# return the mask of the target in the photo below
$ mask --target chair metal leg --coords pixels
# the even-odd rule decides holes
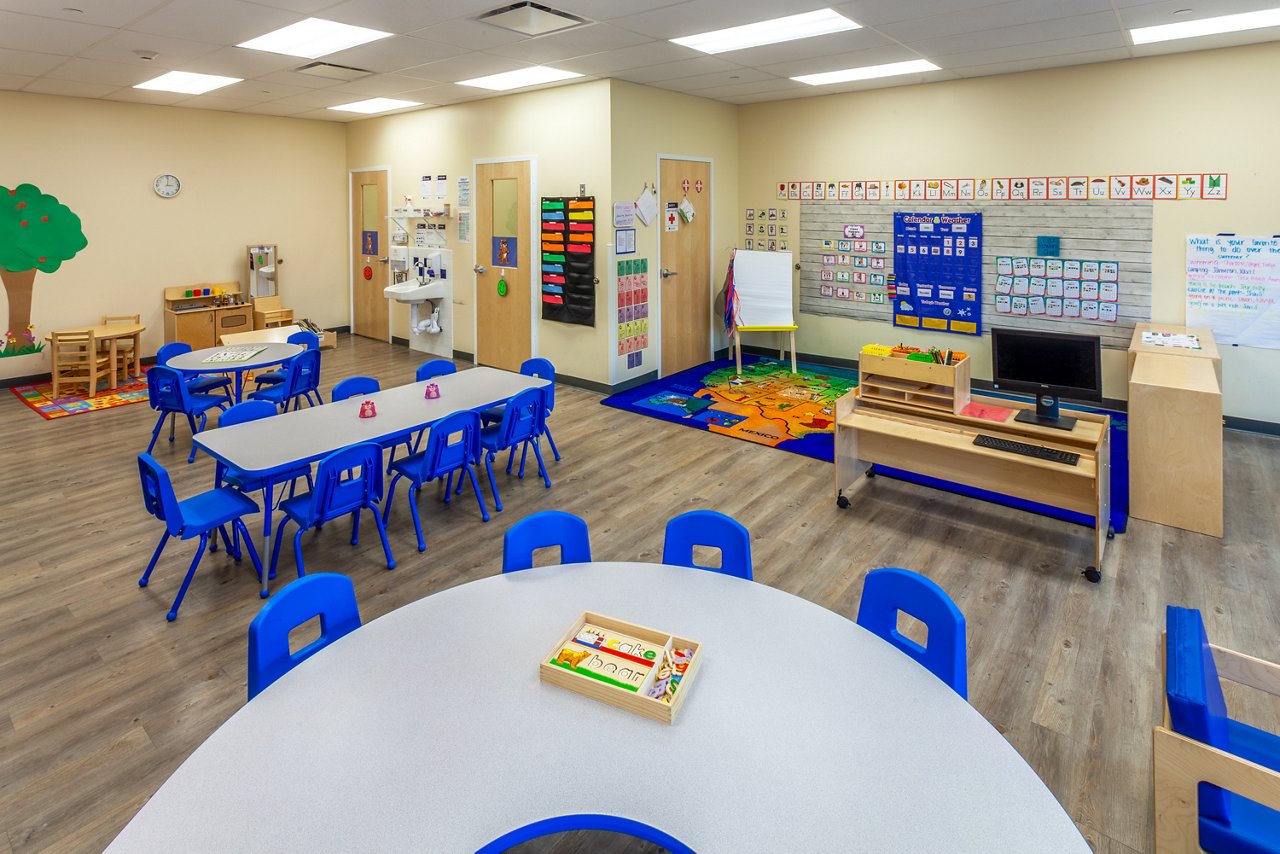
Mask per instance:
[[[170,428],[168,440],[172,444],[175,440],[176,411],[170,411]]]
[[[508,449],[509,451],[508,459],[506,467],[506,472],[509,476],[512,472],[512,468],[514,459],[514,453],[515,447],[513,446]]]
[[[351,545],[358,545],[358,540],[360,521],[360,511],[357,509],[351,513],[352,527]]]
[[[483,521],[488,522],[490,517],[485,504],[474,469],[469,464],[465,467],[481,511]],[[461,473],[459,473],[459,482],[462,480]]]
[[[167,620],[171,622],[175,620],[180,606],[191,581],[204,553],[204,549],[209,538],[209,531],[201,534],[200,542],[198,547],[172,606],[167,615]]]
[[[161,411],[152,432],[151,439],[145,453],[151,453],[162,429],[166,417],[169,413]]]
[[[163,534],[148,564],[146,569],[138,582],[139,587],[146,587],[149,582],[149,578],[157,562],[159,557],[171,535],[167,530]]]
[[[197,448],[194,442],[194,437],[199,431],[203,429],[206,420],[204,412],[200,415],[200,426],[198,429],[195,419],[191,413],[187,413],[187,417],[192,435],[192,447],[187,462],[193,464]]]
[[[246,525],[244,524],[243,520],[239,518],[233,521],[233,532],[234,538],[238,538],[239,534],[243,532],[243,541],[248,550],[256,571],[258,580],[261,581],[264,570],[259,556]]]
[[[397,472],[392,479],[387,491],[386,501],[383,508],[382,517],[385,522],[389,516],[390,509],[392,504],[395,492],[395,486],[398,481],[403,475]]]
[[[211,541],[216,541],[216,534],[220,534],[228,554],[237,562],[241,559],[242,555],[237,543],[234,544],[226,529],[226,525],[221,525],[215,531],[215,536],[211,537]]]
[[[559,462],[561,458],[549,428],[544,425],[544,432],[552,450],[555,461]]]
[[[493,496],[496,509],[499,513],[503,510],[503,506],[501,502],[492,467],[492,462],[496,456],[494,452],[489,452],[485,457],[485,464]]]
[[[409,497],[411,514],[414,524],[419,552],[424,552],[426,547],[424,537],[423,530],[420,519],[419,510],[417,505],[420,492],[419,487],[411,485],[409,491]]]
[[[305,576],[305,572],[302,551],[302,539],[305,529],[300,526],[294,538],[294,546],[295,560],[298,576],[300,578]]]
[[[531,443],[538,463],[539,471],[542,475],[546,489],[551,487],[551,482],[540,451],[539,443],[535,441]]]
[[[520,464],[518,472],[518,476],[521,480],[524,478],[526,461],[530,440],[525,440],[521,447],[521,451]]]
[[[289,517],[286,515],[281,521],[276,531],[274,544],[269,565],[268,579],[272,579],[276,577],[278,560],[281,544],[281,537],[284,527],[287,522]]]
[[[373,514],[380,538],[382,543],[388,566],[388,570],[394,569],[396,564],[391,551],[385,528],[373,505],[368,505]]]

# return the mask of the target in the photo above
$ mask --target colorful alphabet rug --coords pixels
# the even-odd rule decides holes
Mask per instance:
[[[62,395],[56,398],[52,397],[52,384],[48,382],[14,386],[10,388],[14,395],[31,409],[46,419],[53,419],[113,408],[148,401],[148,393],[145,375],[140,377],[132,377],[121,383],[113,390],[107,389],[105,380],[100,384],[101,388],[93,398],[84,397],[77,394]],[[83,392],[84,383],[69,387],[74,391]]]
[[[603,399],[604,405],[828,461],[833,461],[835,400],[857,386],[857,371],[800,363],[796,374],[791,372],[789,362],[744,355],[742,377],[736,377],[733,359],[717,360]]]

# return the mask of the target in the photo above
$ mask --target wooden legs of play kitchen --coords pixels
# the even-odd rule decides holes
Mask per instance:
[[[732,348],[735,354],[735,376],[740,377],[742,373],[742,355],[740,334],[744,331],[750,332],[755,331],[775,331],[781,333],[786,333],[789,337],[789,344],[791,356],[791,373],[797,373],[797,367],[795,341],[795,326],[790,327],[736,327],[733,335]],[[779,360],[783,359],[785,341],[780,343],[779,352]]]

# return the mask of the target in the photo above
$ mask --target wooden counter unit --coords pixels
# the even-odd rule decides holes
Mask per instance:
[[[164,333],[166,342],[185,342],[196,350],[216,346],[222,334],[252,330],[252,307],[246,303],[226,305],[217,305],[220,299],[240,300],[240,286],[238,281],[187,286],[169,287],[164,289]]]
[[[1208,360],[1213,366],[1219,387],[1222,382],[1221,357],[1211,329],[1204,328],[1152,323],[1137,323],[1128,350],[1128,371],[1132,374],[1137,356],[1144,353],[1160,355],[1169,355]],[[1144,332],[1196,335],[1201,346],[1200,349],[1182,348],[1144,344],[1141,337]]]

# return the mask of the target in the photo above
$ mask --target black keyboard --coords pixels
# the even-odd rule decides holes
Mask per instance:
[[[992,436],[979,434],[974,437],[974,444],[978,446],[1011,453],[1015,453],[1070,465],[1077,465],[1079,458],[1079,454],[1048,447],[1009,440]]]

